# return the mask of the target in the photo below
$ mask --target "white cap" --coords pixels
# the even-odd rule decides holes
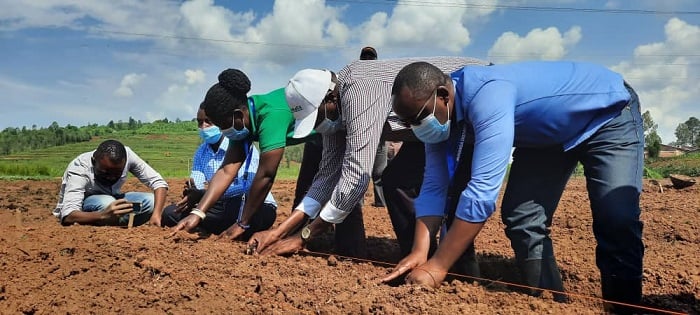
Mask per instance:
[[[332,81],[332,77],[331,72],[327,70],[309,69],[299,70],[290,80],[285,89],[286,100],[295,118],[295,124],[293,138],[305,138],[313,129],[318,114],[317,110],[329,90],[333,90],[336,86]]]

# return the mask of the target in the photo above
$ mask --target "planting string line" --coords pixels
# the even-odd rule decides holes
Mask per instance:
[[[678,315],[685,315],[686,313],[673,311],[638,305],[606,300],[599,298],[576,293],[566,292],[540,288],[497,280],[483,278],[458,274],[447,272],[447,274],[457,278],[466,278],[478,281],[479,282],[488,282],[526,289],[541,291],[547,291],[553,293],[566,295],[570,297],[576,297],[590,300],[601,303],[607,303],[636,308],[641,310],[645,310],[660,313]],[[356,261],[368,263],[376,265],[391,267],[397,265],[393,263],[339,255],[312,251],[304,250],[297,253],[299,254],[303,253],[318,256],[326,257],[335,256],[344,260]],[[428,273],[432,278],[431,270],[420,268],[420,270]]]

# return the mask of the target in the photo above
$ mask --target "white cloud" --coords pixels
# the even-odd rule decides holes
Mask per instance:
[[[390,15],[384,12],[378,12],[372,15],[369,20],[360,25],[356,31],[359,35],[360,42],[380,48],[380,50],[410,47],[415,51],[419,45],[430,45],[429,50],[439,49],[453,53],[459,52],[471,43],[470,33],[465,24],[491,14],[495,10],[493,6],[498,1],[481,1],[484,7],[472,7],[474,1],[451,1],[443,0],[422,4],[412,1],[403,1],[399,0]]]
[[[504,33],[497,39],[488,53],[489,59],[499,63],[528,59],[555,60],[561,59],[567,54],[569,49],[578,43],[582,36],[580,26],[573,26],[562,35],[556,27],[550,27],[545,29],[537,28],[530,31],[526,36],[522,37],[513,32],[508,32]]]
[[[186,78],[186,84],[191,85],[203,82],[205,78],[205,73],[203,70],[199,69],[194,70],[190,69],[186,69],[188,70],[185,70],[184,74]]]
[[[323,0],[276,0],[270,14],[258,17],[252,12],[234,12],[215,4],[210,0],[196,0],[182,4],[181,11],[186,27],[185,32],[197,37],[212,39],[217,41],[198,43],[202,45],[212,45],[235,57],[243,58],[248,61],[262,61],[283,64],[287,64],[305,57],[310,53],[342,45],[348,40],[350,32],[345,24],[339,21],[340,9],[327,6]]]
[[[203,88],[205,81],[206,75],[204,70],[198,69],[187,69],[170,78],[175,82],[171,82],[155,99],[153,103],[145,112],[146,117],[153,120],[168,117],[172,119],[177,118],[188,120],[195,117],[197,108],[203,96],[199,90],[207,91]]]
[[[31,1],[27,2],[13,1],[3,3],[3,9],[0,13],[0,29],[13,30],[25,28],[58,27],[103,32],[101,36],[110,37],[118,37],[134,39],[143,39],[129,34],[151,33],[155,29],[173,29],[180,19],[177,13],[177,3],[165,0],[149,1],[138,1],[134,0],[120,1],[85,1],[63,0],[47,0],[45,1]]]
[[[697,101],[700,97],[700,83],[697,76],[700,71],[700,60],[694,56],[700,49],[700,27],[688,23],[678,18],[672,18],[665,24],[665,41],[646,44],[637,47],[634,51],[634,56],[632,60],[618,63],[612,69],[623,74],[624,78],[638,91],[643,111],[649,110],[654,120],[659,126],[659,133],[664,143],[675,141],[674,131],[678,124],[684,122],[691,116],[700,117],[700,109],[697,105]]]
[[[46,1],[14,2],[7,4],[0,13],[0,29],[15,29],[48,27],[67,28],[88,31],[95,37],[117,39],[123,41],[142,41],[152,44],[150,49],[158,49],[160,54],[170,54],[220,56],[225,55],[246,64],[252,63],[264,67],[297,63],[315,53],[335,54],[351,42],[372,45],[385,51],[393,49],[400,52],[409,47],[414,52],[439,50],[457,54],[472,41],[467,25],[493,13],[498,0],[472,1],[436,0],[430,3],[402,0],[397,1],[390,14],[378,12],[351,28],[345,21],[347,5],[339,5],[322,0],[275,0],[271,11],[260,13],[250,9],[235,11],[211,0],[172,1],[168,0],[139,1],[135,0],[107,1],[44,0]],[[426,43],[432,43],[429,47],[421,48]]]
[[[128,97],[133,96],[133,88],[137,86],[146,76],[145,74],[130,73],[124,76],[121,81],[120,85],[114,92],[114,96]]]

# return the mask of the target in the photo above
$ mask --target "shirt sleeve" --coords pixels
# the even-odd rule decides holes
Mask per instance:
[[[198,148],[193,157],[193,163],[190,177],[194,180],[195,187],[198,189],[205,189],[205,182],[207,181],[206,174],[206,168],[208,160],[205,153],[206,147],[204,147],[206,143]]]
[[[129,171],[137,177],[142,183],[148,187],[153,190],[163,187],[167,189],[168,185],[167,183],[158,172],[157,172],[149,165],[144,161],[133,151],[127,147],[126,147],[129,164]]]
[[[74,169],[68,169],[64,178],[62,184],[64,190],[63,195],[62,206],[59,217],[60,221],[63,222],[63,219],[71,213],[75,211],[82,211],[83,202],[85,197],[86,188],[90,183],[90,179],[81,171]]]
[[[456,212],[456,217],[467,222],[484,222],[493,214],[500,189],[504,179],[514,139],[514,116],[516,97],[516,89],[512,83],[504,81],[490,81],[482,87],[469,104],[464,105],[474,130],[474,152],[471,171],[472,176],[465,190],[461,193]],[[469,84],[467,81],[461,84]]]
[[[443,216],[449,183],[449,174],[446,157],[448,153],[447,150],[447,142],[435,144],[425,144],[426,161],[424,173],[424,178],[419,196],[415,200],[416,218],[428,216]]]
[[[323,205],[329,200],[334,187],[338,183],[343,157],[343,149],[345,146],[345,131],[340,131],[333,134],[322,136],[323,147],[322,156],[317,173],[306,195],[296,208],[313,218],[317,217]]]
[[[270,110],[261,121],[258,127],[258,134],[260,150],[263,153],[277,149],[286,147],[287,135],[290,123],[294,121],[291,111],[287,110]]]
[[[382,134],[383,127],[390,110],[390,86],[379,82],[368,81],[354,84],[344,91],[341,101],[346,130],[344,152],[340,158],[341,165],[337,168],[337,163],[321,163],[325,167],[335,167],[340,170],[340,176],[336,186],[325,187],[324,198],[332,188],[330,202],[326,203],[321,211],[320,216],[324,221],[332,223],[341,223],[353,209],[355,205],[363,199],[371,178],[371,173],[377,148]],[[321,187],[315,183],[311,186],[317,190]],[[338,161],[338,154],[333,158]]]

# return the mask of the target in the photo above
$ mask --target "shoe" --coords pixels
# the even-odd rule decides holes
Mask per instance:
[[[562,281],[560,272],[558,268],[554,257],[550,257],[546,259],[537,259],[527,260],[519,264],[524,284],[530,287],[533,287],[552,290],[550,291],[564,292],[563,282]],[[568,296],[565,294],[553,292],[552,293],[554,301],[562,303],[568,302]],[[543,291],[541,290],[532,289],[528,290],[528,294],[535,296],[540,296]]]
[[[602,296],[604,300],[623,303],[629,305],[625,305],[614,303],[604,303],[604,311],[614,314],[639,314],[643,313],[643,310],[633,306],[641,304],[642,288],[642,279],[623,279],[613,276],[601,276],[601,282]]]

